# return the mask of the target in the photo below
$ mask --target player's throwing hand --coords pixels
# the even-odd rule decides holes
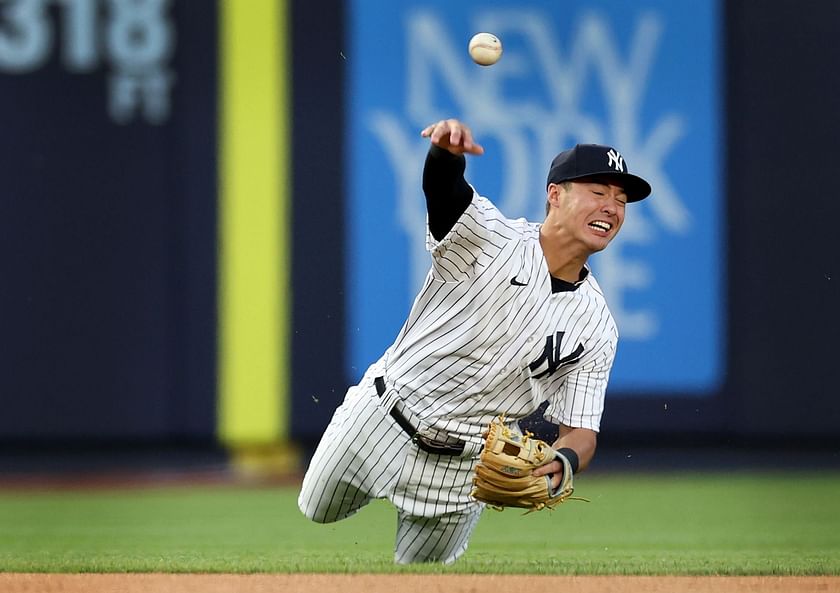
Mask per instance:
[[[473,140],[473,136],[470,128],[458,120],[454,119],[446,119],[430,125],[421,131],[421,136],[430,138],[431,143],[454,154],[459,155],[466,153],[477,155],[482,155],[484,152],[484,148]]]

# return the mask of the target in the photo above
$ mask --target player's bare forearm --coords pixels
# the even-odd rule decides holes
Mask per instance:
[[[562,448],[570,448],[577,453],[579,461],[578,473],[584,471],[588,466],[594,456],[597,444],[597,433],[589,429],[581,428],[572,428],[564,425],[560,425],[559,437],[554,444],[554,448],[558,450]]]

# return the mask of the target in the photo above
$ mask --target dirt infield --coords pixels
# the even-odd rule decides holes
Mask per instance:
[[[777,593],[823,593],[840,592],[840,577],[700,577],[604,576],[440,575],[363,575],[299,574],[284,575],[134,574],[30,574],[0,573],[0,591],[7,593],[266,593],[393,593],[476,593],[484,591],[502,591],[523,590],[532,593],[556,593],[560,591],[579,593],[738,593],[746,592]]]

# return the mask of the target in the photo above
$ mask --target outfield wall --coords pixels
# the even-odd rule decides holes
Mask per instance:
[[[407,304],[416,270],[410,198],[401,211],[397,195],[409,191],[416,145],[388,153],[383,146],[425,118],[451,113],[476,118],[498,155],[509,148],[493,124],[501,117],[475,106],[473,94],[506,105],[538,90],[540,69],[520,71],[539,57],[571,66],[575,47],[596,64],[612,48],[617,63],[651,74],[634,85],[641,132],[671,129],[672,140],[657,162],[638,140],[634,162],[674,191],[665,204],[683,205],[696,224],[679,228],[679,208],[666,215],[646,206],[641,215],[658,233],[636,229],[620,252],[630,259],[596,264],[613,285],[635,281],[621,272],[640,265],[656,282],[620,293],[626,354],[611,385],[603,429],[616,440],[654,434],[832,440],[840,439],[840,403],[834,341],[840,327],[838,250],[832,224],[840,215],[833,192],[840,114],[833,99],[840,7],[829,1],[810,4],[807,12],[790,0],[710,3],[690,14],[653,0],[618,15],[624,3],[602,0],[585,10],[572,4],[555,29],[560,40],[552,58],[536,43],[544,2],[519,3],[513,18],[498,20],[508,2],[466,3],[449,17],[435,2],[394,4],[385,13],[352,1],[263,0],[246,15],[269,27],[232,30],[234,19],[186,2],[112,3],[85,1],[49,4],[46,13],[6,10],[0,20],[0,160],[6,189],[0,203],[0,401],[0,440],[27,442],[89,440],[269,442],[316,439],[346,390],[375,350],[385,348]],[[552,111],[546,116],[565,141],[588,130],[619,143],[626,118],[616,120],[608,70],[597,82],[583,71],[577,107],[589,123],[570,132]],[[482,71],[466,96],[452,73],[476,76],[453,40],[484,24],[511,27],[504,69]],[[496,171],[511,171],[489,156],[487,166],[475,165],[475,176],[518,209],[514,183]],[[377,26],[387,47],[365,45]]]

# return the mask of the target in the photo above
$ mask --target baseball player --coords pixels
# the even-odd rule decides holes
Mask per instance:
[[[606,248],[622,227],[626,203],[645,199],[652,190],[646,181],[629,173],[621,153],[605,145],[579,145],[556,156],[547,177],[546,216],[542,224],[506,218],[491,201],[477,193],[465,180],[465,156],[485,153],[465,124],[451,118],[428,126],[420,133],[431,141],[422,178],[428,213],[427,247],[431,254],[431,268],[403,326],[392,345],[370,367],[337,408],[311,460],[299,496],[299,509],[312,520],[323,524],[347,518],[375,498],[388,498],[397,509],[396,563],[429,562],[452,563],[464,553],[484,505],[470,496],[473,475],[488,423],[501,413],[511,422],[530,415],[546,400],[545,419],[559,426],[559,437],[554,445],[569,463],[553,462],[534,471],[534,475],[549,475],[553,487],[559,486],[564,465],[576,473],[585,469],[593,458],[609,373],[614,359],[618,333],[601,290],[586,264],[589,256]]]

